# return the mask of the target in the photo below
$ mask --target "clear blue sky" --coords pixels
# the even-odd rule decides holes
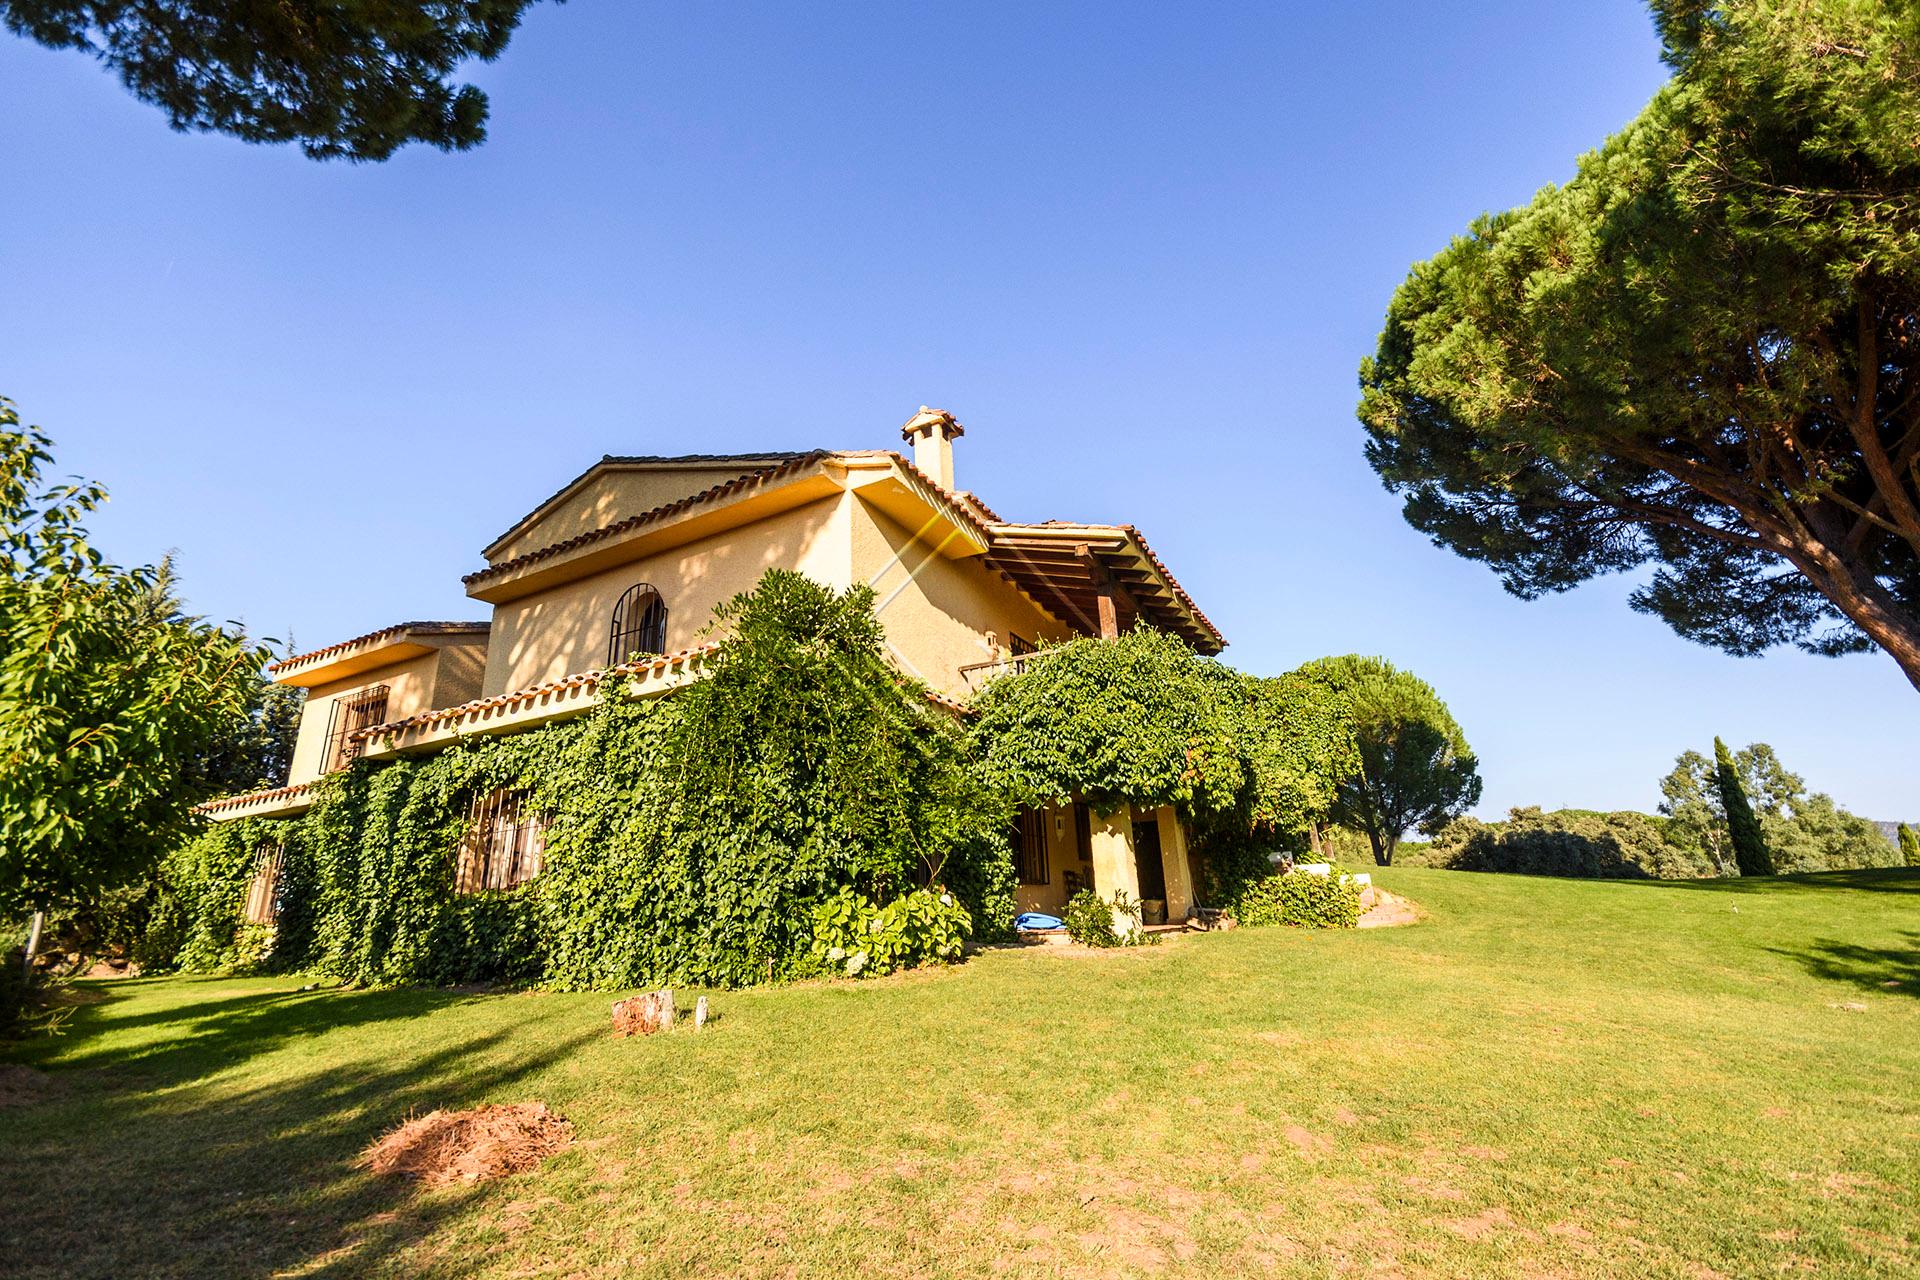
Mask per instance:
[[[1521,202],[1634,115],[1664,77],[1648,18],[1635,0],[1361,5],[666,5],[577,0],[535,10],[502,60],[475,73],[494,103],[490,141],[466,155],[414,149],[383,165],[315,164],[292,150],[175,133],[92,62],[1,35],[0,389],[58,438],[61,464],[112,488],[97,538],[125,563],[176,551],[194,609],[313,647],[401,619],[485,616],[459,589],[487,540],[602,453],[898,446],[897,425],[924,402],[960,416],[959,479],[1009,516],[1136,522],[1229,638],[1229,661],[1268,674],[1333,651],[1381,652],[1434,682],[1482,755],[1488,815],[1522,804],[1649,808],[1677,751],[1767,739],[1814,785],[1873,818],[1920,817],[1912,736],[1920,701],[1886,657],[1733,659],[1687,643],[1627,608],[1625,579],[1528,605],[1410,529],[1362,459],[1354,379],[1397,282],[1480,212]]]

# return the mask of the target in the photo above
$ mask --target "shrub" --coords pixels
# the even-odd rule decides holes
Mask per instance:
[[[1142,929],[1142,903],[1129,897],[1124,890],[1116,890],[1111,900],[1103,900],[1089,888],[1078,892],[1069,900],[1064,917],[1068,937],[1084,945],[1095,947],[1140,946],[1157,944],[1160,938]],[[1132,925],[1123,932],[1115,924],[1116,916],[1128,918]]]
[[[950,963],[962,957],[966,938],[973,932],[969,912],[945,889],[919,889],[879,908],[857,892],[846,888],[814,907],[811,958],[820,972],[857,977],[876,976],[926,963]]]
[[[1336,870],[1325,876],[1299,871],[1270,875],[1247,886],[1229,908],[1238,924],[1251,927],[1278,925],[1319,928],[1353,928],[1360,918],[1360,886]]]
[[[1074,942],[1093,947],[1112,947],[1120,945],[1121,940],[1114,926],[1112,907],[1090,889],[1082,889],[1073,895],[1067,904],[1063,918],[1069,936]]]
[[[1633,811],[1606,813],[1569,809],[1548,813],[1534,807],[1513,809],[1505,823],[1487,823],[1468,817],[1457,819],[1436,836],[1426,854],[1426,865],[1448,869],[1587,878],[1699,878],[1717,874],[1706,852],[1678,838],[1669,820]]]

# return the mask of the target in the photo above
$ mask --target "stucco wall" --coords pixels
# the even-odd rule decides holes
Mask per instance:
[[[910,672],[947,695],[963,698],[970,692],[959,668],[993,659],[987,636],[992,632],[1004,648],[1011,633],[1033,642],[1064,638],[1067,631],[977,557],[950,559],[936,553],[890,517],[861,502],[853,512],[853,570],[855,579],[875,586],[880,617],[896,659]]]
[[[848,527],[853,499],[843,494],[752,524],[495,606],[482,696],[490,696],[605,666],[612,613],[621,595],[636,583],[651,583],[661,594],[669,610],[665,648],[669,653],[698,644],[717,604],[754,586],[769,567],[792,568],[839,590],[849,585]]]
[[[471,642],[450,642],[441,649],[432,692],[432,707],[436,709],[454,706],[481,697],[488,649],[487,637],[482,636]]]
[[[331,720],[333,703],[378,685],[388,685],[387,719],[399,718],[433,708],[434,669],[438,652],[360,672],[340,681],[311,688],[302,711],[289,781],[296,784],[317,778],[325,769],[326,736]]]
[[[1074,811],[1072,804],[1044,810],[1048,840],[1048,883],[1044,885],[1020,884],[1016,886],[1017,911],[1039,911],[1058,916],[1063,912],[1069,895],[1066,874],[1070,871],[1079,878],[1083,886],[1091,884],[1092,864],[1078,857]]]
[[[612,468],[597,476],[495,550],[490,558],[496,563],[602,527],[629,516],[640,514],[695,494],[760,468],[735,464],[718,464],[711,466],[663,469],[638,469]]]
[[[389,689],[385,719],[392,720],[469,701],[478,697],[488,649],[487,635],[419,636],[419,642],[433,645],[436,651],[354,674],[343,679],[311,688],[303,707],[289,779],[293,783],[307,782],[320,775],[326,765],[327,737],[334,702],[384,683]]]

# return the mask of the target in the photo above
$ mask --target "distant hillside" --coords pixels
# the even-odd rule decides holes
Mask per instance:
[[[1874,824],[1892,845],[1898,849],[1898,829],[1901,824],[1896,821],[1876,821]],[[1908,824],[1920,829],[1920,823],[1910,822]]]

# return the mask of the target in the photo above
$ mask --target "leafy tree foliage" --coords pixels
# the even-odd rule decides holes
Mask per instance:
[[[1335,786],[1334,817],[1365,834],[1378,865],[1389,865],[1402,836],[1413,827],[1431,833],[1479,801],[1482,790],[1476,759],[1456,721],[1430,685],[1381,658],[1350,655],[1320,660],[1302,669],[1328,681],[1349,705],[1358,767],[1339,778]]]
[[[1897,865],[1894,851],[1874,823],[1840,808],[1828,794],[1809,792],[1804,779],[1788,770],[1768,743],[1756,743],[1724,755],[1734,785],[1745,798],[1773,873],[1796,873]],[[1757,874],[1735,858],[1731,822],[1721,793],[1721,745],[1716,739],[1716,759],[1711,761],[1696,751],[1683,752],[1661,786],[1665,798],[1660,811],[1668,816],[1668,837],[1673,844],[1700,849],[1722,874]]]
[[[383,0],[379,3],[284,0],[271,4],[220,3],[216,0],[0,0],[0,18],[10,30],[48,47],[90,52],[119,76],[129,91],[164,111],[174,129],[220,131],[253,142],[297,142],[311,157],[382,161],[406,143],[421,141],[445,150],[465,150],[483,141],[489,104],[479,88],[451,83],[462,63],[499,57],[532,0]]]
[[[1030,658],[1024,672],[994,680],[974,698],[973,737],[988,774],[1023,805],[1052,805],[1081,797],[1105,813],[1126,806],[1175,805],[1192,815],[1230,810],[1242,804],[1250,773],[1241,740],[1244,696],[1235,673],[1214,660],[1197,656],[1177,637],[1142,626],[1115,639],[1078,638]]]
[[[1308,667],[1271,678],[1245,677],[1242,739],[1248,756],[1252,785],[1249,819],[1255,831],[1276,836],[1288,847],[1316,846],[1337,805],[1339,780],[1351,776],[1359,767],[1352,703],[1326,672]]]
[[[1920,837],[1909,824],[1901,823],[1898,829],[1898,844],[1904,865],[1911,867],[1920,867]]]
[[[1689,750],[1677,757],[1674,770],[1660,783],[1663,797],[1659,812],[1667,817],[1672,838],[1677,843],[1700,850],[1708,860],[1715,875],[1733,875],[1738,869],[1734,860],[1726,818],[1721,802],[1714,763],[1698,752]]]
[[[1794,800],[1790,814],[1777,818],[1763,813],[1759,817],[1775,872],[1785,874],[1813,871],[1858,869],[1899,865],[1898,852],[1873,821],[1841,809],[1830,795],[1822,793],[1802,794]]]
[[[252,681],[245,712],[185,763],[185,774],[196,793],[222,795],[285,785],[289,776],[300,715],[306,694],[304,689],[274,683],[260,670]],[[144,625],[159,625],[184,615],[171,556],[155,567],[137,609],[137,620]]]
[[[1715,737],[1715,779],[1722,810],[1726,819],[1732,853],[1742,875],[1771,875],[1774,869],[1763,832],[1748,800],[1741,777],[1724,742]]]
[[[1571,183],[1545,189],[1526,207],[1481,219],[1437,257],[1417,266],[1392,301],[1376,355],[1361,368],[1368,459],[1390,487],[1406,493],[1406,518],[1441,544],[1493,566],[1510,590],[1529,599],[1613,570],[1659,566],[1633,602],[1689,638],[1743,655],[1789,640],[1820,654],[1883,648],[1920,688],[1920,150],[1920,8],[1845,0],[1660,0],[1655,10],[1675,76],[1633,124],[1584,159]]]
[[[96,484],[45,482],[52,444],[37,428],[22,429],[12,404],[0,399],[0,911],[11,912],[82,902],[130,882],[148,870],[188,829],[190,806],[210,793],[190,764],[243,717],[266,652],[233,633],[155,605],[156,570],[116,568],[89,545],[82,520],[105,496]]]

